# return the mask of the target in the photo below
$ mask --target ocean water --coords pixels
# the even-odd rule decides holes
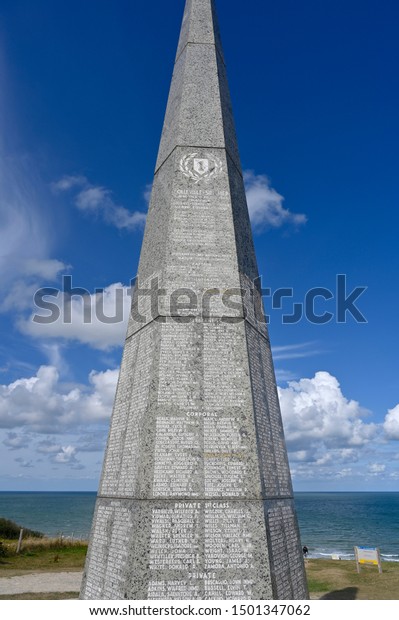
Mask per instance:
[[[47,535],[55,536],[61,534],[69,536],[88,538],[90,532],[96,497],[96,492],[0,492],[0,516],[14,521],[20,525],[30,529],[42,532]]]
[[[387,493],[299,493],[294,495],[298,517],[302,543],[308,547],[310,551],[309,557],[325,557],[334,554],[340,555],[342,559],[350,559],[354,557],[353,546],[366,546],[379,547],[382,555],[382,559],[393,561],[399,561],[399,493]]]
[[[295,498],[302,543],[308,547],[310,552],[309,557],[320,558],[338,554],[344,559],[353,559],[353,546],[375,546],[380,548],[384,560],[399,561],[399,493],[296,493]],[[26,527],[44,532],[49,535],[56,535],[62,533],[67,536],[88,538],[96,499],[96,493],[22,493],[0,492],[0,516],[11,519]]]

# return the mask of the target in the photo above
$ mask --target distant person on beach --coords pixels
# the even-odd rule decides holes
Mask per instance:
[[[308,556],[309,551],[306,545],[304,546],[303,547],[303,554],[305,558]]]

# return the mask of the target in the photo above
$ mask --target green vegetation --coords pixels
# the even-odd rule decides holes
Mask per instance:
[[[318,592],[316,593],[329,592],[331,589],[331,584],[327,582],[320,581],[316,579],[310,577],[309,576],[307,580],[308,582],[308,588],[310,593],[313,593]]]
[[[66,539],[56,538],[28,538],[23,541],[20,554],[16,554],[17,540],[9,541],[2,540],[2,545],[4,553],[0,558],[0,576],[11,576],[27,572],[45,572],[82,570],[84,565],[85,558],[87,551],[87,542],[83,541],[74,541]]]
[[[0,600],[55,600],[78,599],[79,597],[79,592],[65,592],[63,593],[59,592],[57,593],[29,593],[9,595],[0,595]]]
[[[10,520],[0,517],[0,538],[9,540],[18,539],[20,534],[21,526]],[[33,538],[43,538],[44,535],[40,532],[39,532],[24,528],[23,535],[24,538],[30,537]]]
[[[381,576],[376,567],[364,567],[358,575],[354,561],[317,560],[305,560],[309,590],[312,598],[328,600],[347,600],[351,599],[364,600],[397,600],[399,589],[399,563],[391,562],[383,562]]]

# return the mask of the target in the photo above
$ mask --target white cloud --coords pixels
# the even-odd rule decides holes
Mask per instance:
[[[352,481],[363,477],[363,470],[361,473],[353,468],[347,467],[340,468],[338,463],[334,463],[333,467],[323,467],[322,469],[313,463],[305,463],[295,464],[291,469],[291,474],[294,480],[309,481],[314,481],[316,480],[321,481],[325,484],[329,484],[330,481],[338,481],[344,478],[352,478]]]
[[[353,473],[354,473],[352,468],[344,468],[342,469],[337,471],[336,474],[336,479],[339,479],[346,478],[353,475]]]
[[[46,343],[41,343],[40,347],[43,352],[48,358],[49,365],[56,367],[59,372],[63,373],[69,373],[69,367],[62,354],[62,347],[60,343],[56,342],[49,343],[45,342]]]
[[[23,262],[22,266],[25,276],[35,276],[47,281],[55,281],[60,273],[70,267],[70,266],[61,261],[54,259],[39,259],[31,258]]]
[[[153,184],[151,183],[146,185],[144,190],[143,195],[145,202],[149,205],[151,197]]]
[[[12,432],[8,432],[6,438],[2,443],[11,450],[17,450],[29,447],[29,437],[25,434],[19,434]]]
[[[27,319],[20,319],[18,325],[21,331],[33,337],[45,339],[62,339],[76,341],[101,350],[105,350],[122,345],[125,337],[131,305],[130,287],[126,287],[118,282],[107,287],[101,292],[92,294],[88,293],[82,297],[75,296],[71,297],[65,293],[59,293],[57,298],[49,296],[48,300],[59,308],[59,316],[53,322],[41,323],[33,319],[35,315],[42,317],[49,316],[49,311],[39,308]]]
[[[34,283],[29,284],[28,282],[22,280],[18,280],[11,285],[4,297],[0,303],[0,312],[8,312],[14,310],[21,312],[32,308],[34,295],[38,288],[38,284]]]
[[[63,262],[53,259],[42,260],[34,259],[29,259],[22,261],[15,261],[13,265],[15,281],[9,284],[8,288],[0,304],[0,312],[8,312],[12,310],[22,311],[33,308],[33,299],[36,291],[46,283],[55,281],[60,272],[70,267]]]
[[[249,212],[251,221],[255,230],[260,230],[267,227],[278,228],[288,224],[293,225],[297,227],[306,223],[307,219],[306,215],[294,213],[283,207],[284,198],[275,190],[270,186],[270,182],[267,176],[263,175],[257,175],[251,170],[244,171],[244,178]]]
[[[76,196],[75,203],[78,208],[83,211],[87,210],[87,211],[91,210],[95,211],[102,208],[103,203],[108,200],[111,192],[101,187],[90,187],[83,190]]]
[[[59,433],[71,428],[75,428],[82,424],[95,424],[107,420],[111,413],[119,371],[114,369],[101,372],[92,371],[89,376],[89,386],[78,385],[70,387],[62,384],[57,369],[51,366],[41,366],[35,376],[20,379],[8,385],[0,385],[0,427],[11,429],[23,426],[25,430],[42,433]],[[38,451],[47,454],[63,454],[63,448],[46,439],[38,445]]]
[[[76,454],[76,448],[72,446],[64,446],[66,447],[61,447],[59,451],[55,454],[51,456],[51,462],[59,464],[66,464],[77,463]]]
[[[14,458],[15,462],[19,463],[20,467],[25,468],[32,468],[33,466],[33,464],[31,460],[26,460],[20,457],[15,459]]]
[[[57,236],[58,220],[47,185],[43,180],[40,173],[40,165],[32,154],[20,150],[24,140],[18,135],[19,119],[15,117],[15,107],[12,102],[12,85],[7,75],[8,69],[0,48],[0,241],[0,311],[22,310],[30,306],[35,286],[44,284],[41,280],[53,281],[59,272],[65,268],[64,263],[50,258]]]
[[[116,204],[113,199],[111,190],[101,186],[93,186],[85,176],[65,176],[57,182],[52,184],[52,189],[57,193],[73,190],[79,190],[75,193],[74,202],[75,206],[81,211],[90,213],[96,215],[101,215],[106,223],[113,225],[119,229],[126,229],[130,231],[143,228],[146,220],[146,213],[139,211],[132,212],[122,206]]]
[[[41,441],[38,445],[36,449],[37,452],[43,454],[50,455],[59,453],[61,451],[61,447],[59,444],[55,444],[52,440],[48,439]]]
[[[297,451],[291,451],[290,454],[290,462],[293,463],[311,462],[312,460],[312,452],[307,450],[299,450]]]
[[[352,459],[354,454],[349,451],[367,445],[376,435],[378,428],[374,423],[364,423],[363,418],[369,413],[353,400],[349,400],[343,395],[337,379],[327,372],[317,372],[313,379],[302,379],[298,382],[290,381],[287,388],[279,388],[279,394],[287,443],[290,450],[296,452],[311,449],[315,459],[319,459],[319,465],[323,464],[322,460],[327,451],[340,450],[337,454],[341,460],[347,458]]]
[[[384,439],[383,430],[387,439],[395,439],[395,425],[397,408],[389,412],[384,423],[372,423],[367,420],[370,413],[356,401],[346,398],[337,379],[331,373],[320,371],[312,378],[303,378],[298,381],[290,381],[287,388],[278,388],[292,474],[295,481],[314,481],[327,483],[346,479],[345,485],[364,488],[364,480],[382,480],[395,479],[395,470],[394,466],[395,454]],[[387,430],[391,431],[391,436],[387,438]]]
[[[384,473],[386,470],[386,466],[385,464],[377,463],[370,463],[368,467],[368,472],[373,475],[378,475]]]
[[[40,177],[38,165],[33,156],[20,150],[20,141],[16,131],[18,119],[13,118],[14,110],[11,102],[5,99],[10,92],[10,84],[7,78],[7,68],[0,48],[0,223],[0,288],[7,292],[11,282],[25,273],[30,260],[38,262],[47,260],[53,243],[56,226],[55,218],[48,206],[48,190]]]
[[[31,449],[31,454],[17,461],[21,467],[28,468],[32,466],[32,454],[40,455],[54,467],[66,466],[74,470],[81,470],[91,457],[90,453],[102,452],[104,446],[106,426],[111,414],[119,371],[116,369],[89,373],[87,385],[63,383],[56,368],[52,366],[42,366],[35,374],[6,385],[0,385],[0,426],[6,430],[3,443],[10,450]],[[395,457],[384,451],[387,444],[375,442],[383,426],[366,422],[367,412],[355,401],[349,400],[343,395],[337,379],[326,372],[319,372],[312,378],[289,383],[288,387],[279,390],[287,442],[294,480],[337,480],[369,476],[373,479],[383,476],[395,478],[395,470],[389,464]]]
[[[104,431],[97,431],[93,432],[85,432],[84,435],[80,436],[77,443],[77,448],[78,452],[82,453],[86,453],[103,452],[105,447],[105,443],[106,437]]]
[[[276,380],[278,384],[282,384],[288,382],[288,381],[292,381],[298,378],[296,374],[291,371],[286,369],[276,368],[275,371]]]
[[[385,418],[384,425],[383,423],[384,430],[388,439],[399,440],[399,404],[389,411]]]
[[[7,156],[0,151],[0,254],[1,288],[7,290],[11,282],[22,276],[40,275],[46,277],[59,267],[59,262],[50,260],[48,258],[54,238],[55,223],[51,214],[46,206],[47,198],[40,180],[34,172],[35,163],[30,156]]]
[[[87,423],[106,420],[110,417],[112,408],[114,401],[116,388],[119,375],[119,369],[109,370],[102,372],[91,371],[89,378],[91,386],[91,393],[86,397],[84,407],[84,418]]]
[[[18,125],[17,120],[12,121],[13,110],[9,102],[5,102],[4,98],[9,91],[9,85],[5,79],[6,67],[0,67],[0,151],[0,290],[1,294],[0,311],[23,310],[31,305],[32,295],[40,280],[54,280],[56,276],[66,266],[62,262],[49,258],[56,238],[57,222],[54,210],[50,208],[50,198],[46,184],[42,181],[36,160],[32,155],[20,151],[18,138],[15,134],[15,129]],[[0,65],[2,60],[0,51]]]
[[[68,191],[73,188],[85,186],[88,182],[85,176],[80,175],[70,176],[67,175],[58,181],[51,184],[51,187],[54,193],[58,193]]]
[[[145,225],[147,215],[144,212],[136,211],[132,213],[123,207],[113,206],[111,210],[105,212],[105,220],[111,224],[115,225],[119,229],[127,229],[131,231],[138,229],[143,229]]]

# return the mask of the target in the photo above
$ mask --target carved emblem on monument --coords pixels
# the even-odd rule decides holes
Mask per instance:
[[[181,159],[179,164],[180,170],[185,176],[192,179],[196,184],[203,180],[207,182],[222,171],[223,167],[222,161],[218,158],[211,155],[207,155],[204,157],[199,157],[197,153],[193,153],[186,156]]]

